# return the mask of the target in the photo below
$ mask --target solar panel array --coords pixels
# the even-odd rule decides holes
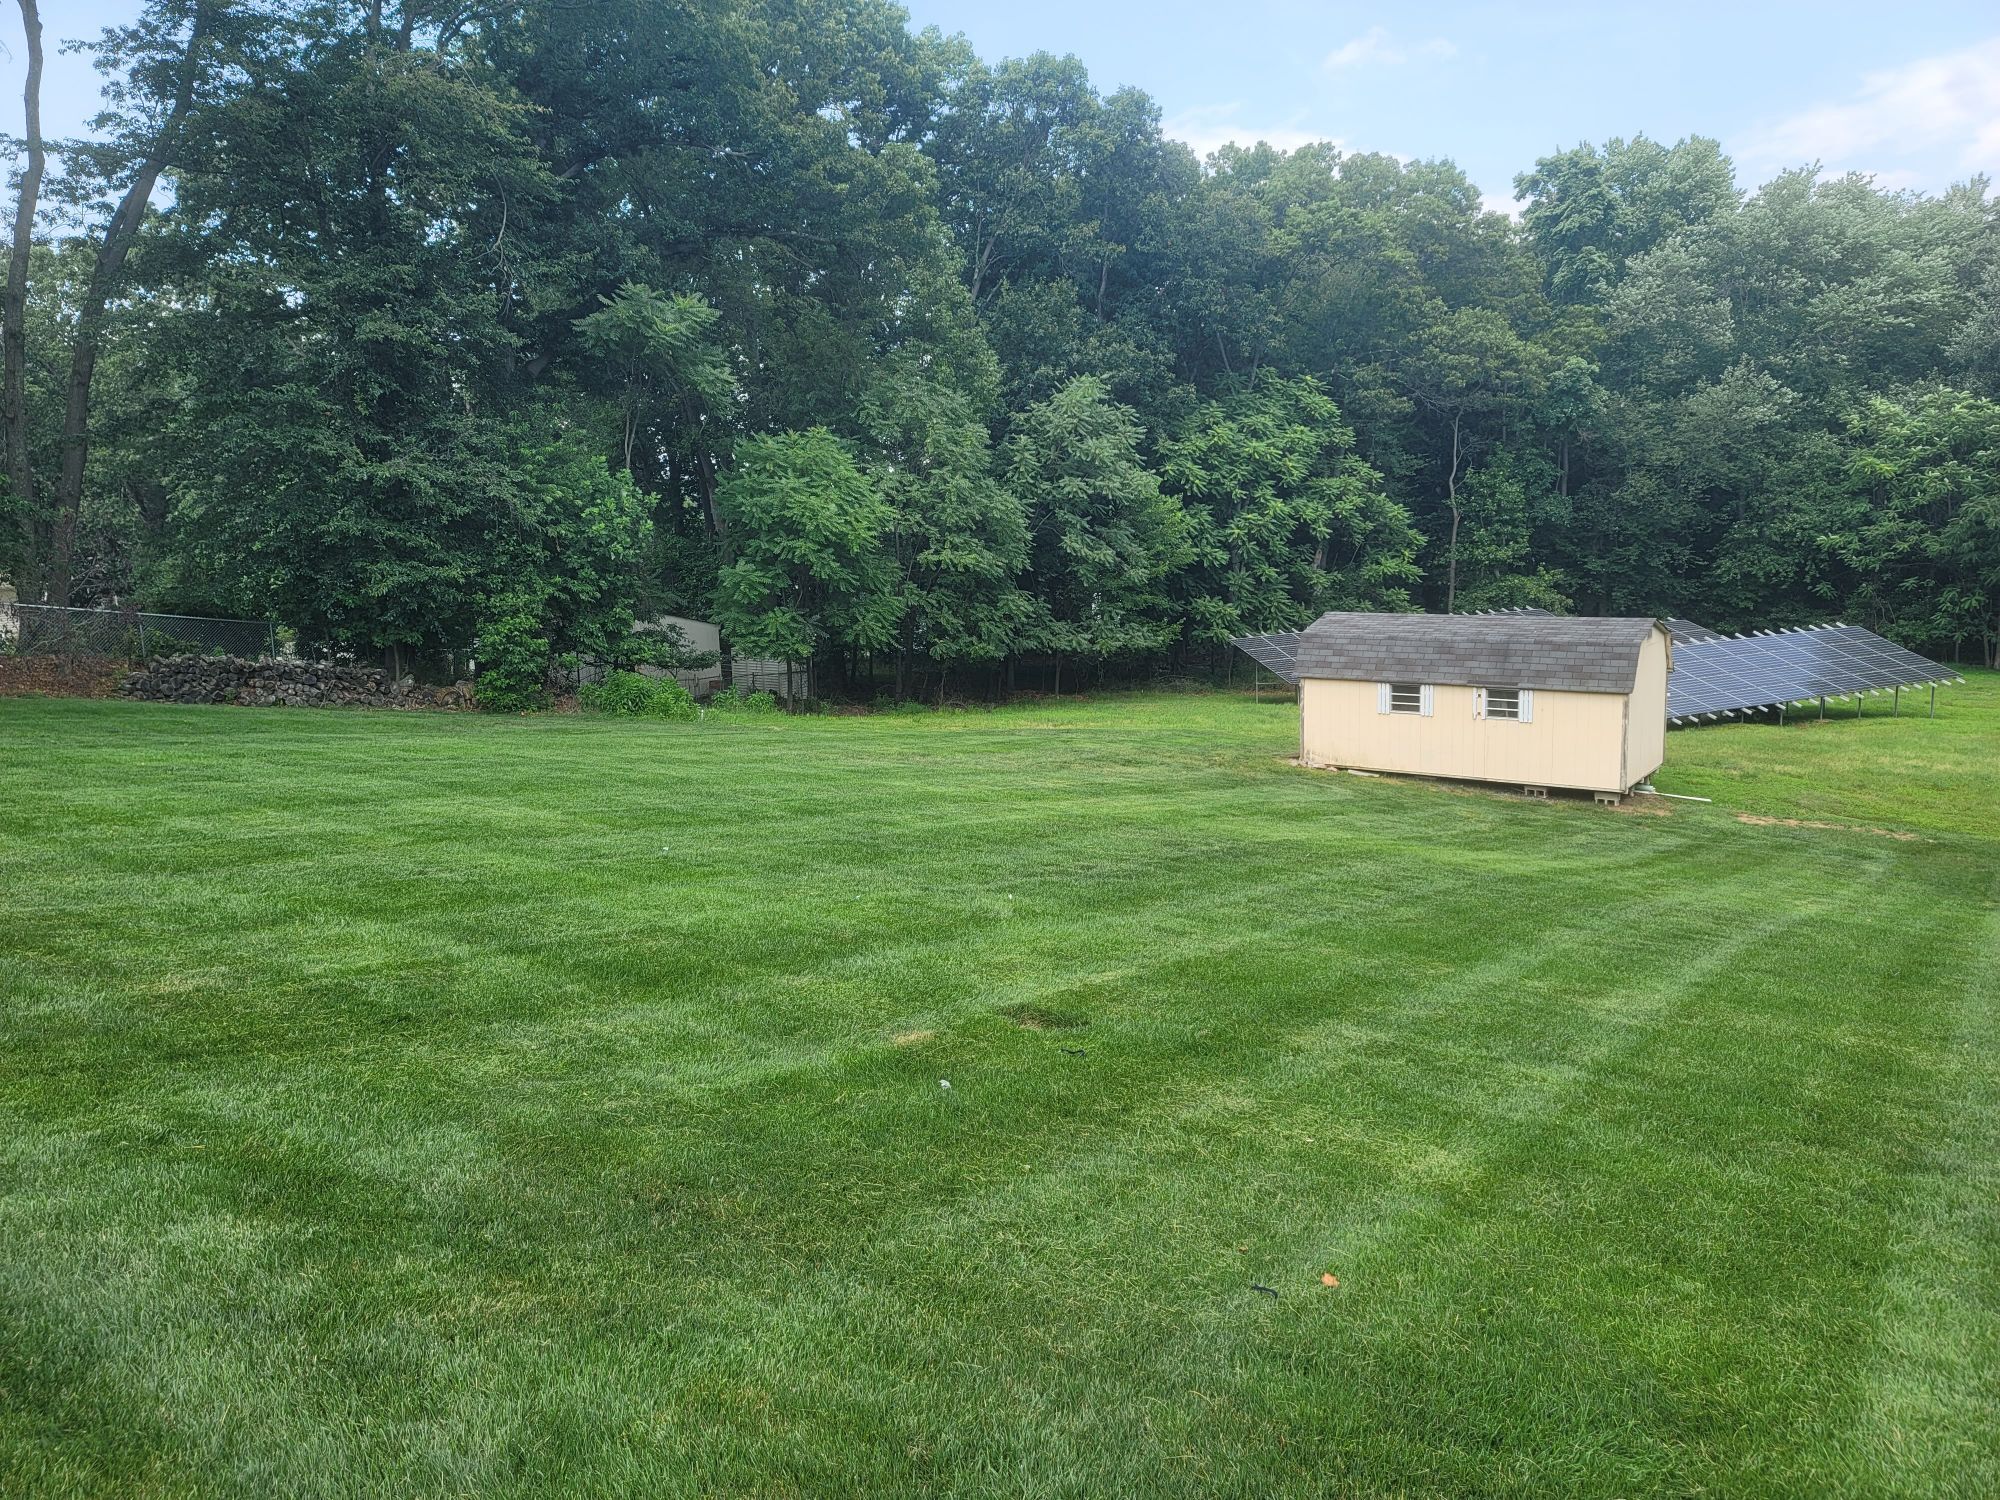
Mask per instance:
[[[1673,671],[1669,678],[1669,722],[1679,724],[1816,700],[1958,681],[1958,675],[1861,627],[1838,624],[1726,637],[1711,632],[1684,640],[1677,632]]]
[[[1678,725],[1830,698],[1963,681],[1957,674],[1861,627],[1839,624],[1726,636],[1690,620],[1675,618],[1664,621],[1674,641],[1674,669],[1669,678],[1668,711],[1670,723]],[[1235,638],[1231,643],[1286,682],[1297,685],[1300,631],[1266,633]],[[1527,607],[1487,612],[1492,614],[1547,615],[1548,611]]]
[[[1674,643],[1680,645],[1726,639],[1721,633],[1684,618],[1674,617],[1661,621],[1667,628]]]
[[[1235,638],[1230,643],[1286,682],[1295,685],[1298,681],[1296,661],[1299,647],[1300,631],[1266,633]]]

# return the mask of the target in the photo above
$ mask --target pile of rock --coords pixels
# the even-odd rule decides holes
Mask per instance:
[[[159,658],[124,679],[120,691],[127,697],[174,703],[304,707],[353,706],[388,708],[461,709],[473,706],[473,686],[465,681],[445,687],[420,686],[409,679],[394,680],[380,668],[277,658],[184,655]]]

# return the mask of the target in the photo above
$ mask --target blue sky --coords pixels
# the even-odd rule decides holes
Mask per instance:
[[[964,32],[989,60],[1039,49],[1079,54],[1103,90],[1134,83],[1159,100],[1170,132],[1205,151],[1229,138],[1292,145],[1320,137],[1409,157],[1450,156],[1502,207],[1514,177],[1539,155],[1574,142],[1642,132],[1668,142],[1694,132],[1720,137],[1747,184],[1804,161],[1874,172],[1885,184],[1935,192],[1978,171],[2000,177],[2000,12],[1991,4],[1699,3],[1635,6],[1599,4],[1435,4],[1417,11],[1377,4],[1314,4],[1301,0],[1093,3],[1088,0],[905,0],[916,24]],[[50,134],[75,133],[94,107],[96,77],[83,59],[59,56],[51,44],[44,104]],[[137,0],[42,0],[50,42],[132,16]],[[0,29],[0,129],[18,132],[23,61],[16,8],[8,2]]]

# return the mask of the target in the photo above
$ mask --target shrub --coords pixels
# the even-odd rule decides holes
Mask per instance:
[[[668,678],[653,681],[653,691],[642,712],[648,717],[679,722],[691,722],[698,719],[699,711],[690,692],[678,683]]]
[[[634,672],[611,672],[600,682],[584,684],[579,691],[579,701],[585,709],[612,714],[649,717],[682,722],[692,721],[699,716],[693,699],[686,689],[670,679],[653,679]]]
[[[652,685],[648,679],[636,672],[610,672],[600,681],[583,684],[579,689],[579,700],[583,707],[598,712],[635,715],[642,712],[651,695]]]
[[[740,687],[733,686],[717,692],[709,701],[707,707],[710,712],[729,714],[771,714],[778,712],[778,702],[773,693],[764,691],[745,694]]]
[[[549,703],[546,681],[550,657],[549,644],[535,615],[523,609],[498,615],[482,624],[477,641],[478,671],[474,696],[479,709],[491,712],[514,712],[544,708]]]

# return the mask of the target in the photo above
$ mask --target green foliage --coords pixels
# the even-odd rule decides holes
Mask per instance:
[[[723,570],[718,589],[718,621],[738,650],[784,660],[805,661],[827,646],[884,649],[893,643],[901,605],[890,560],[881,543],[890,522],[890,510],[844,444],[824,428],[805,432],[746,438],[737,444],[734,467],[718,494],[719,509],[736,548],[736,560]]]
[[[776,714],[779,710],[779,704],[775,695],[768,691],[744,692],[740,687],[733,686],[720,690],[711,697],[706,706],[707,711],[727,715],[747,715],[758,716]]]
[[[692,423],[725,407],[736,389],[726,360],[713,340],[721,314],[698,295],[684,294],[665,296],[644,285],[626,282],[614,295],[603,298],[601,310],[575,322],[581,350],[615,369],[622,379],[623,461],[626,471],[633,469],[635,447],[642,432],[650,428],[659,447],[675,423]]]
[[[715,666],[719,659],[719,653],[694,649],[678,626],[668,622],[650,622],[633,629],[607,647],[603,655],[606,665],[614,670],[629,671],[641,666],[650,666],[671,672],[696,671]]]
[[[998,661],[1032,641],[1037,609],[1018,581],[1027,565],[1028,531],[1022,501],[996,477],[987,428],[966,396],[919,371],[898,369],[871,390],[861,409],[871,476],[888,509],[887,538],[901,583],[898,648],[946,665]]]
[[[1188,598],[1190,637],[1218,642],[1245,633],[1297,628],[1327,609],[1408,609],[1418,573],[1414,558],[1422,542],[1403,507],[1386,497],[1381,474],[1353,453],[1354,436],[1333,402],[1311,378],[1289,382],[1267,373],[1239,392],[1204,406],[1179,438],[1161,447],[1161,474],[1168,488],[1182,497],[1195,562],[1179,578]]]
[[[601,713],[693,723],[700,715],[690,692],[670,678],[659,678],[628,671],[615,671],[607,674],[601,681],[584,684],[579,690],[579,700],[584,708]]]
[[[543,633],[536,613],[519,599],[497,602],[481,625],[475,645],[479,665],[474,689],[478,708],[491,712],[520,712],[548,706],[547,681],[551,655],[548,637]]]
[[[1007,482],[1028,516],[1032,563],[1047,615],[1038,624],[1041,646],[1058,654],[1100,659],[1159,651],[1179,635],[1164,585],[1171,574],[1192,557],[1186,518],[1139,456],[1140,429],[1133,411],[1111,400],[1103,381],[1089,375],[1069,382],[1055,396],[1028,409],[1017,422],[1007,448]]]
[[[1852,613],[1935,650],[1998,650],[1978,460],[1938,433],[2000,396],[2000,250],[1984,181],[1925,197],[1801,168],[1744,192],[1714,140],[1588,142],[1538,160],[1517,180],[1521,222],[1490,211],[1458,167],[1317,145],[1226,147],[1199,165],[1139,90],[1100,91],[1077,60],[1040,53],[991,65],[884,4],[800,8],[758,0],[603,0],[454,11],[391,0],[379,6],[203,5],[206,38],[165,185],[105,299],[71,585],[77,596],[213,614],[273,614],[307,649],[465,651],[500,597],[529,612],[552,650],[628,665],[667,659],[628,635],[633,619],[671,613],[723,623],[728,648],[800,662],[824,692],[973,688],[1050,654],[1129,671],[1195,670],[1235,631],[1295,623],[1328,606],[1457,609],[1526,603],[1596,612],[1682,612],[1735,628]],[[51,577],[65,377],[97,258],[94,229],[31,246],[20,441],[40,499],[0,495],[0,569]],[[153,0],[100,42],[113,146],[68,153],[51,201],[65,214],[118,198],[170,102],[192,15],[184,0]]]

